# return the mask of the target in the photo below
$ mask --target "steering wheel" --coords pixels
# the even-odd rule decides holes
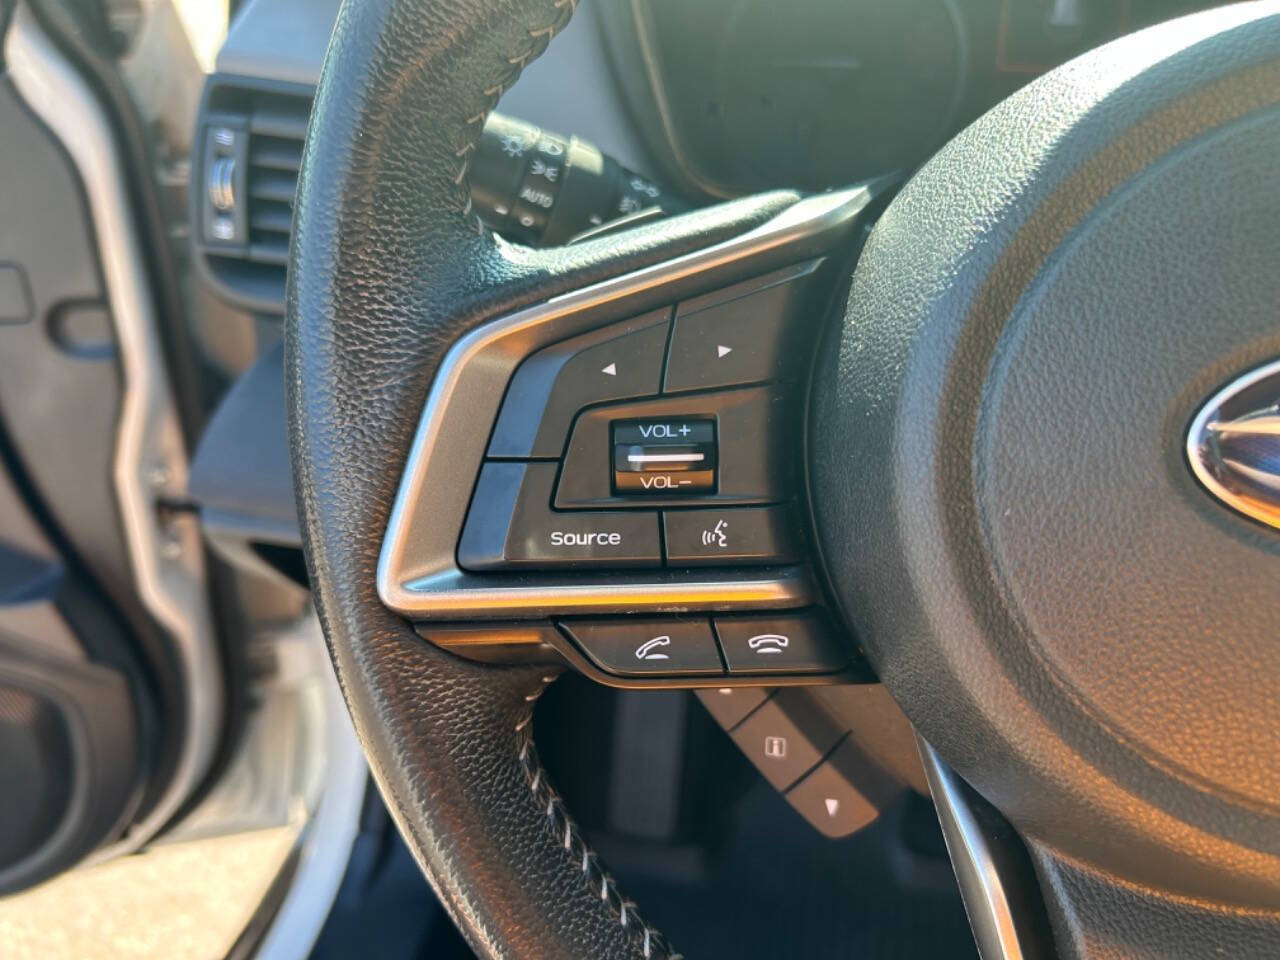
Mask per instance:
[[[295,215],[286,333],[290,449],[315,601],[354,722],[389,810],[449,914],[481,957],[668,957],[673,950],[617,887],[539,764],[529,724],[534,703],[567,662],[598,676],[601,667],[547,624],[570,614],[708,615],[796,607],[826,595],[850,654],[864,655],[925,743],[1012,824],[1026,845],[1040,888],[1005,892],[1046,915],[1064,957],[1274,955],[1280,928],[1280,533],[1239,501],[1275,502],[1275,360],[1280,357],[1280,7],[1251,3],[1177,20],[1104,46],[1027,85],[944,146],[890,202],[859,251],[874,186],[811,197],[776,191],[548,251],[511,246],[485,229],[471,210],[467,174],[486,113],[571,17],[575,0],[373,0],[343,5],[316,97]],[[750,573],[481,571],[458,562],[458,540],[507,383],[523,359],[543,346],[818,257],[826,265],[814,276],[837,315],[808,338],[823,345],[784,432],[805,437],[798,498],[810,539],[800,563]],[[1004,915],[967,903],[986,956],[1034,952]],[[497,624],[483,663],[414,624]]]

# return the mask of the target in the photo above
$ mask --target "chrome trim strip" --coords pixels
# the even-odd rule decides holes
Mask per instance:
[[[1023,960],[1024,952],[1015,921],[1013,909],[999,873],[996,857],[963,792],[959,777],[924,739],[916,734],[917,744],[962,897],[982,960]]]
[[[113,135],[92,92],[43,32],[24,3],[17,7],[5,44],[5,57],[14,85],[28,106],[65,146],[83,184],[95,231],[95,239],[120,355],[123,391],[112,477],[134,579],[142,603],[172,641],[184,686],[183,744],[173,774],[152,811],[115,844],[92,855],[93,862],[136,850],[167,824],[206,774],[219,740],[223,717],[222,670],[204,590],[203,549],[197,524],[192,518],[164,528],[154,507],[157,495],[185,493],[187,458],[159,346],[157,319],[140,265],[144,260],[125,201],[127,179],[119,161]]]
[[[804,575],[743,575],[727,580],[704,576],[690,583],[650,576],[623,583],[516,586],[464,574],[455,564],[456,545],[502,398],[513,370],[532,350],[600,325],[587,311],[716,269],[729,267],[803,242],[838,237],[852,225],[873,196],[867,188],[859,187],[805,198],[758,228],[710,247],[578,290],[495,320],[462,337],[446,354],[430,391],[406,465],[379,558],[376,588],[385,605],[402,614],[419,617],[492,617],[497,613],[537,617],[551,611],[601,611],[631,608],[674,611],[691,606],[733,606],[739,608],[793,607],[814,600],[816,590]],[[414,510],[430,491],[430,510]]]
[[[1185,451],[1188,463],[1195,477],[1205,489],[1223,504],[1248,517],[1274,528],[1280,528],[1280,507],[1262,499],[1249,497],[1224,485],[1210,469],[1201,451],[1202,443],[1209,433],[1230,433],[1233,423],[1220,424],[1216,419],[1222,408],[1233,397],[1262,380],[1280,375],[1280,360],[1275,360],[1238,377],[1213,394],[1201,407],[1189,427],[1185,444]],[[1249,474],[1248,466],[1232,463],[1233,468],[1242,473]],[[1256,432],[1269,434],[1276,428],[1263,426]],[[1269,486],[1266,475],[1254,478],[1261,484]]]

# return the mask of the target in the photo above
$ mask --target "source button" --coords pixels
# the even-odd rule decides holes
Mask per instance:
[[[593,567],[621,568],[654,567],[662,565],[657,514],[652,512],[553,512],[549,506],[556,474],[556,463],[488,463],[482,470],[458,550],[458,561],[461,568],[480,571],[522,568]]]

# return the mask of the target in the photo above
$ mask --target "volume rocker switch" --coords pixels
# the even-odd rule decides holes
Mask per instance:
[[[715,491],[718,454],[714,421],[706,419],[665,419],[615,422],[612,426],[614,489],[617,494],[688,494],[711,493]]]

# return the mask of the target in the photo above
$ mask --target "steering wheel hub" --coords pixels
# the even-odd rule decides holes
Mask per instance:
[[[1228,889],[1243,902],[1271,902],[1280,892],[1280,759],[1272,733],[1280,724],[1275,532],[1223,508],[1200,487],[1186,458],[1186,433],[1200,406],[1226,382],[1279,356],[1280,200],[1273,174],[1280,130],[1280,25],[1214,13],[1110,45],[1029,86],[962,134],[917,175],[878,224],[856,273],[842,334],[820,393],[814,437],[818,526],[847,615],[914,723],[976,785],[1035,840],[1127,877],[1195,896]]]

